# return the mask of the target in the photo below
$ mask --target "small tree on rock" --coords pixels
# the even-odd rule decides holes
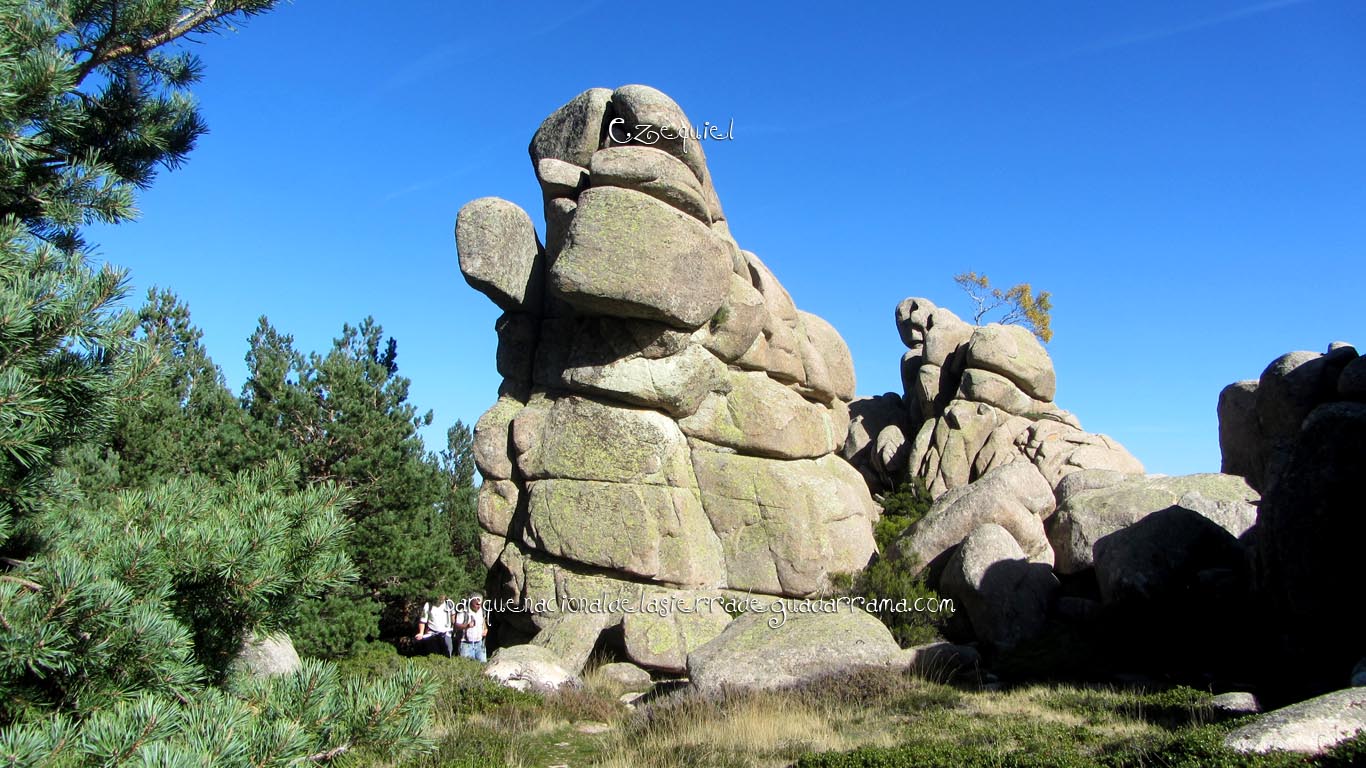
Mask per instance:
[[[1019,324],[1027,328],[1044,343],[1051,341],[1051,292],[1041,290],[1036,297],[1030,283],[1021,283],[1004,290],[991,287],[988,275],[969,271],[955,276],[954,280],[968,295],[976,305],[973,317],[974,324],[981,325],[984,318],[994,311],[1005,307],[1005,313],[999,318],[999,322]]]

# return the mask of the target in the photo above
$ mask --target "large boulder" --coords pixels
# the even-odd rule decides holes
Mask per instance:
[[[673,674],[685,673],[688,654],[718,636],[731,621],[730,615],[725,612],[720,592],[657,592],[646,596],[640,610],[627,614],[623,621],[623,640],[628,656],[642,666]]]
[[[548,116],[542,123],[531,140],[529,150],[533,164],[538,165],[543,158],[552,158],[574,166],[588,168],[593,155],[601,145],[605,128],[605,117],[612,92],[604,88],[594,88],[583,92]]]
[[[687,668],[692,686],[701,691],[776,689],[863,667],[891,667],[904,665],[903,653],[885,625],[864,611],[828,602],[786,602],[779,611],[776,605],[769,610],[746,613],[737,618],[715,639],[689,654]]]
[[[648,671],[628,662],[613,662],[600,666],[597,670],[598,677],[607,681],[621,690],[628,692],[645,692],[650,690],[653,686],[652,676]]]
[[[1366,464],[1366,404],[1342,402],[1318,406],[1309,416],[1294,441],[1284,468],[1269,486],[1258,515],[1257,556],[1259,589],[1266,601],[1259,613],[1265,620],[1265,630],[1272,639],[1278,688],[1287,695],[1300,696],[1331,690],[1339,686],[1366,651],[1357,623],[1359,615],[1351,606],[1360,605],[1366,586],[1360,566],[1360,543],[1366,540],[1366,525],[1360,476]]]
[[[519,645],[498,649],[489,660],[483,672],[486,676],[508,687],[523,691],[548,692],[563,688],[576,688],[582,685],[581,677],[567,669],[565,663],[552,651],[540,645]]]
[[[659,321],[694,330],[713,318],[727,296],[732,268],[725,241],[696,219],[647,194],[615,187],[596,187],[581,193],[564,245],[550,268],[550,284],[558,295],[583,312]]]
[[[604,141],[607,146],[617,143],[643,144],[661,149],[683,162],[702,184],[703,197],[708,203],[710,217],[714,220],[725,219],[708,172],[705,153],[682,109],[670,98],[659,90],[643,85],[633,84],[620,87],[613,92],[611,102],[615,122],[609,121]]]
[[[701,182],[686,165],[669,153],[653,147],[637,146],[619,146],[600,150],[593,154],[590,167],[592,186],[613,186],[631,189],[654,197],[709,225],[711,220]]]
[[[759,372],[731,372],[727,382],[728,391],[710,393],[693,414],[678,423],[685,435],[730,448],[746,454],[786,459],[814,458],[834,452],[845,441],[845,434],[836,435],[831,422],[831,409],[806,399],[792,389]]]
[[[1056,378],[1051,361],[1040,343],[1028,329],[1014,325],[992,324],[975,329],[967,344],[965,364],[967,368],[977,368],[1004,376],[1028,397],[1042,401],[1052,401],[1056,392]]]
[[[722,542],[709,524],[698,489],[645,484],[551,479],[529,482],[528,541],[550,555],[676,585],[701,585],[718,581],[722,566]]]
[[[1366,730],[1366,688],[1358,687],[1341,690],[1327,694],[1258,716],[1255,720],[1232,731],[1225,737],[1224,743],[1228,748],[1245,753],[1265,753],[1275,750],[1305,753],[1317,755]]]
[[[693,450],[693,461],[705,511],[721,541],[726,565],[726,587],[769,594],[805,596],[825,589],[834,573],[852,573],[865,567],[877,549],[870,527],[878,512],[857,472],[835,455],[816,460],[776,461],[716,451]]]
[[[1247,380],[1233,383],[1224,388],[1219,395],[1217,409],[1219,428],[1219,438],[1222,460],[1221,473],[1258,478],[1261,474],[1259,448],[1263,440],[1257,414],[1257,380]]]
[[[974,483],[950,491],[937,499],[929,511],[896,542],[896,554],[923,569],[932,566],[979,527],[988,524],[1000,526],[1017,542],[1024,558],[1031,562],[1052,565],[1054,556],[1044,529],[1043,517],[1053,511],[1054,502],[1052,490],[1034,467],[1026,462],[1013,462],[990,472]]]
[[[1130,525],[1100,537],[1092,546],[1096,578],[1102,600],[1106,603],[1156,600],[1190,591],[1198,586],[1202,573],[1226,573],[1238,584],[1246,580],[1246,551],[1228,530],[1192,509],[1193,505],[1187,497],[1184,505],[1178,504],[1151,512]]]
[[[532,221],[525,211],[511,202],[494,197],[486,197],[470,202],[461,209],[457,217],[456,232],[461,272],[470,285],[483,293],[502,308],[511,311],[533,308],[539,304],[543,281],[542,252]]]
[[[1242,536],[1256,521],[1258,495],[1241,477],[1219,474],[1199,474],[1179,477],[1149,476],[1129,476],[1120,482],[1067,494],[1066,501],[1048,521],[1048,538],[1056,555],[1056,569],[1061,574],[1077,573],[1095,565],[1095,547],[1101,539],[1131,526],[1151,514],[1173,507],[1178,507],[1204,517],[1235,538]],[[1175,523],[1180,516],[1164,518]]]
[[[604,630],[620,619],[605,612],[591,611],[563,612],[538,633],[532,642],[552,652],[565,670],[574,675],[580,675],[591,656]]]
[[[1030,562],[1014,537],[1004,527],[989,523],[978,527],[967,537],[950,558],[940,582],[940,592],[954,599],[966,612],[974,633],[979,641],[999,650],[1008,650],[1036,636],[1044,627],[1051,603],[1060,585],[1048,564]]]

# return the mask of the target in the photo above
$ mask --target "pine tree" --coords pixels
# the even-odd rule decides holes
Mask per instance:
[[[138,314],[133,336],[147,348],[156,369],[138,400],[125,403],[119,408],[108,446],[90,444],[72,452],[70,459],[84,493],[88,496],[132,488],[147,489],[168,479],[198,475],[224,480],[259,462],[245,462],[245,417],[218,368],[202,345],[202,331],[192,323],[188,307],[169,291],[152,288]]]
[[[0,501],[6,515],[0,545],[0,764],[17,765],[274,765],[329,759],[363,747],[388,752],[400,745],[421,745],[433,691],[412,673],[368,684],[339,680],[335,668],[311,662],[295,675],[257,682],[229,677],[230,661],[245,636],[291,625],[302,600],[345,582],[353,573],[343,545],[345,496],[334,483],[298,490],[297,472],[284,463],[219,484],[198,476],[177,479],[147,491],[125,491],[112,500],[82,501],[60,464],[63,449],[81,440],[97,440],[114,420],[121,398],[138,391],[150,372],[147,346],[133,341],[133,317],[116,309],[125,281],[115,270],[92,271],[78,257],[29,238],[12,220],[0,235]]]
[[[346,582],[352,570],[343,550],[343,494],[336,484],[304,488],[286,463],[216,482],[193,474],[143,489],[82,498],[67,462],[74,448],[102,441],[125,409],[149,392],[158,352],[178,346],[134,337],[137,319],[117,306],[127,286],[122,271],[89,268],[81,254],[81,225],[130,219],[136,190],[184,160],[204,126],[186,88],[199,77],[198,59],[166,46],[270,8],[274,0],[0,0],[0,765],[280,766],[327,761],[366,749],[383,756],[422,744],[433,688],[410,670],[374,684],[342,679],[327,663],[308,662],[295,674],[257,681],[232,673],[229,661],[244,636],[291,624],[304,598]],[[188,467],[181,456],[167,464]]]
[[[20,226],[12,220],[0,223],[0,555],[21,559],[37,545],[33,540],[41,534],[29,525],[32,515],[60,496],[52,474],[58,458],[67,447],[102,437],[111,424],[119,400],[136,391],[153,369],[151,356],[131,339],[133,318],[116,308],[126,289],[126,275],[110,266],[92,272],[80,254],[64,252],[28,237]]]
[[[473,585],[478,577],[453,556],[452,525],[446,513],[453,491],[436,458],[427,455],[417,430],[431,423],[431,413],[420,414],[408,400],[409,380],[398,374],[396,340],[384,336],[382,328],[370,317],[357,326],[346,324],[326,355],[315,353],[305,357],[294,349],[292,339],[262,319],[251,339],[248,380],[243,390],[243,406],[251,418],[249,431],[258,453],[280,451],[300,462],[308,482],[332,481],[344,485],[356,500],[349,513],[354,526],[347,550],[361,573],[356,587],[304,607],[300,647],[314,655],[333,657],[351,653],[361,641],[402,637],[412,632],[421,604],[443,591],[453,594]],[[469,456],[461,453],[453,462],[469,464]],[[472,512],[469,499],[461,509]]]
[[[221,30],[274,7],[275,0],[3,0],[0,4],[0,217],[20,221],[34,234],[68,251],[81,246],[80,226],[96,222],[116,223],[136,217],[134,192],[151,184],[159,168],[173,168],[183,162],[206,127],[188,88],[200,79],[203,64],[191,51],[176,46],[187,37]]]
[[[441,504],[441,513],[449,526],[452,552],[467,578],[457,583],[455,591],[463,593],[482,586],[486,575],[486,569],[482,561],[480,545],[480,529],[477,518],[477,501],[478,489],[474,484],[475,471],[472,430],[458,419],[447,431],[447,448],[438,455],[438,467],[445,485],[445,496]]]

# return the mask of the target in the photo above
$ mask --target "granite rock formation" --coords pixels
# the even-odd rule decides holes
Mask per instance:
[[[652,670],[684,671],[688,652],[717,636],[731,620],[715,600],[733,591],[800,598],[823,590],[832,575],[861,569],[875,552],[871,526],[879,512],[858,472],[836,454],[846,441],[855,381],[850,352],[837,332],[821,318],[799,310],[767,265],[732,239],[700,145],[680,107],[656,89],[631,85],[585,91],[546,118],[530,143],[531,161],[544,197],[545,238],[539,241],[529,215],[513,204],[493,197],[472,201],[459,212],[456,228],[460,265],[466,280],[505,311],[497,322],[500,397],[475,427],[475,457],[484,482],[478,499],[483,553],[495,576],[498,598],[520,600],[532,610],[512,619],[575,672],[600,638],[613,636],[631,661]],[[674,129],[643,137],[610,128],[645,124]],[[648,604],[679,610],[638,610]]]
[[[907,349],[901,364],[904,393],[857,399],[850,407],[851,427],[842,454],[859,468],[875,492],[889,489],[897,478],[909,475],[921,478],[934,498],[974,481],[998,467],[1017,461],[1029,462],[1054,489],[1065,476],[1082,469],[1105,469],[1140,475],[1144,467],[1117,442],[1104,435],[1085,432],[1076,417],[1055,405],[1056,377],[1049,355],[1030,332],[1021,326],[993,324],[976,327],[926,299],[912,297],[901,302],[896,309],[897,330]]]
[[[1252,537],[1255,548],[1253,580],[1257,598],[1258,636],[1267,639],[1264,685],[1274,699],[1292,700],[1337,689],[1349,680],[1354,664],[1366,654],[1366,643],[1357,627],[1357,611],[1366,583],[1357,561],[1366,530],[1360,475],[1366,464],[1366,366],[1352,345],[1333,343],[1326,353],[1292,352],[1275,359],[1256,381],[1237,382],[1222,390],[1218,403],[1220,440],[1225,471],[1242,475],[1263,494]]]

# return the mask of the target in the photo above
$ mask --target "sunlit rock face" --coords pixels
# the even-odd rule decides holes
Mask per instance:
[[[828,322],[799,310],[768,266],[732,238],[699,141],[681,108],[655,88],[633,85],[585,91],[548,116],[531,140],[530,156],[544,199],[545,241],[539,240],[529,214],[497,197],[475,200],[461,209],[455,226],[460,265],[467,282],[501,307],[497,367],[504,379],[497,402],[476,424],[474,453],[484,481],[478,500],[484,558],[494,572],[500,598],[522,600],[535,609],[519,618],[535,640],[574,660],[610,631],[634,663],[660,670],[683,671],[687,653],[721,633],[731,618],[711,598],[736,591],[799,598],[825,590],[832,575],[861,569],[875,552],[871,526],[879,512],[860,473],[836,454],[845,445],[855,378],[848,347]],[[568,598],[590,603],[596,597],[608,598],[605,617],[564,611]],[[674,600],[691,612],[628,612],[624,604]]]
[[[889,489],[899,478],[918,477],[935,498],[977,480],[997,468],[1018,461],[1030,463],[1053,489],[1069,474],[1085,469],[1109,470],[1127,474],[1143,474],[1143,465],[1113,438],[1084,431],[1076,417],[1055,404],[1056,377],[1050,356],[1031,332],[1021,326],[994,324],[975,326],[925,298],[911,297],[896,307],[896,327],[907,350],[902,359],[903,392],[858,399],[851,404],[851,425],[842,454],[860,470],[875,493]]]

